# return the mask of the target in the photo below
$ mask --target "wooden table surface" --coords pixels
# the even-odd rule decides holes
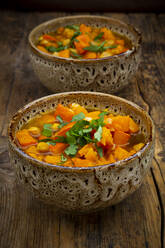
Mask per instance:
[[[115,17],[134,25],[142,32],[143,38],[143,48],[142,61],[138,73],[131,80],[129,85],[117,95],[133,101],[148,111],[152,118],[156,127],[156,148],[152,166],[142,186],[132,195],[118,205],[105,209],[104,211],[93,214],[81,216],[59,215],[54,207],[51,207],[37,201],[20,186],[16,184],[14,172],[12,167],[9,161],[6,137],[8,121],[12,114],[25,104],[33,100],[46,95],[51,94],[51,92],[44,88],[34,74],[29,58],[27,50],[27,37],[30,30],[38,24],[55,17],[65,16],[66,13],[42,13],[37,12],[31,13],[0,11],[0,136],[0,248],[117,248],[161,248],[165,247],[165,231],[164,227],[165,219],[164,213],[165,209],[165,14],[127,14],[95,13],[98,14]],[[73,15],[78,13],[67,13]]]

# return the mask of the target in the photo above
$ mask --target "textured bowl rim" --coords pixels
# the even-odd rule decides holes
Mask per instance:
[[[32,29],[28,36],[28,42],[30,47],[35,54],[42,58],[46,59],[50,61],[55,61],[69,63],[89,63],[107,61],[111,61],[121,57],[126,57],[135,54],[137,50],[141,47],[142,38],[141,34],[137,28],[118,19],[104,16],[92,15],[77,15],[75,16],[70,16],[55,18],[37,25],[36,27]],[[43,26],[46,26],[53,23],[57,23],[62,21],[66,21],[72,19],[80,19],[82,18],[93,19],[96,21],[97,19],[104,20],[110,22],[108,23],[113,22],[119,23],[118,24],[126,27],[132,32],[136,33],[138,38],[137,39],[137,45],[135,46],[130,50],[126,52],[117,55],[109,56],[104,58],[92,59],[82,59],[64,58],[53,55],[50,55],[43,52],[39,50],[33,42],[32,39],[33,34],[40,28]]]
[[[36,166],[44,167],[59,170],[57,171],[61,171],[84,172],[82,171],[90,172],[94,171],[99,168],[103,168],[107,167],[111,168],[116,167],[122,167],[126,166],[129,162],[134,160],[138,157],[140,160],[141,155],[151,148],[153,141],[154,143],[155,135],[155,128],[152,120],[148,113],[140,107],[134,103],[123,98],[116,96],[108,94],[98,92],[78,91],[76,92],[68,92],[49,95],[38,99],[31,102],[20,109],[13,115],[9,123],[8,128],[8,140],[9,144],[11,144],[14,149],[15,152],[24,159]],[[19,120],[23,113],[25,113],[32,107],[41,103],[45,100],[49,100],[57,97],[71,95],[69,94],[79,95],[83,95],[87,94],[90,95],[110,97],[111,98],[116,99],[134,108],[135,108],[143,114],[146,118],[149,123],[150,131],[150,137],[148,141],[142,149],[141,149],[135,154],[123,160],[121,160],[111,164],[106,164],[97,166],[83,167],[68,167],[60,165],[56,165],[37,160],[37,159],[33,158],[22,151],[18,146],[15,141],[15,137],[13,137],[12,132],[14,127],[14,123]]]

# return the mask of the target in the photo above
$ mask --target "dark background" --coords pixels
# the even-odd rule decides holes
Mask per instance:
[[[29,0],[25,1],[17,0],[7,0],[2,2],[1,8],[28,11],[77,11],[75,12],[87,11],[94,12],[92,11],[103,12],[101,11],[108,12],[153,12],[157,13],[162,12],[160,13],[165,12],[165,0],[80,0]]]

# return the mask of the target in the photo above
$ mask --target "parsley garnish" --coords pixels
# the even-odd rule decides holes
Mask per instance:
[[[63,43],[61,41],[57,41],[57,43],[59,47],[63,46]]]
[[[66,148],[64,152],[69,156],[71,156],[72,157],[76,155],[78,149],[78,145],[74,144],[71,144],[70,146]]]
[[[104,45],[106,42],[107,41],[103,41],[99,46],[95,45],[91,45],[87,47],[86,47],[83,49],[89,51],[94,52],[100,52],[104,51]]]
[[[103,148],[101,147],[97,147],[99,146],[95,145],[97,151],[100,157],[103,157]]]
[[[55,140],[51,139],[47,138],[49,139],[42,139],[37,141],[40,142],[45,142],[49,144],[53,145],[57,144],[55,142]]]
[[[85,118],[85,114],[81,112],[80,113],[76,115],[72,118],[72,122],[81,120]]]
[[[72,51],[71,52],[71,57],[75,58],[79,58],[77,59],[82,58],[82,56]]]
[[[97,146],[97,143],[101,140],[102,136],[102,128],[105,124],[104,123],[104,116],[108,114],[108,112],[104,111],[106,112],[101,112],[98,119],[95,119],[90,122],[86,120],[84,120],[86,114],[82,113],[82,112],[76,115],[72,118],[71,122],[75,122],[75,124],[66,132],[65,136],[55,136],[54,139],[49,138],[47,139],[43,139],[38,142],[42,141],[52,145],[56,145],[56,143],[63,143],[68,144],[68,147],[65,149],[63,154],[61,158],[61,163],[63,163],[66,158],[65,158],[64,154],[65,154],[68,156],[73,157],[77,154],[78,149],[89,143],[94,143],[97,151],[100,157],[104,156],[103,155],[103,150],[102,148]],[[48,137],[52,136],[53,132],[51,128],[52,124],[45,124],[43,128],[42,134]],[[63,121],[62,117],[58,115],[56,118],[59,121],[61,128],[68,123]],[[94,131],[94,135],[92,137],[91,134],[92,131]]]
[[[81,33],[82,32],[78,31],[76,32],[75,32],[71,39],[70,46],[73,47],[74,47],[74,41],[79,42],[79,41],[75,38],[81,34]]]
[[[44,47],[50,52],[58,52],[64,50],[68,48],[68,46],[60,46],[56,48],[57,47],[51,46],[46,46],[48,47]]]
[[[104,46],[106,42],[107,41],[103,41],[99,46],[95,45],[91,45],[88,47],[86,47],[83,49],[88,51],[95,52],[102,52],[108,49],[116,48],[118,46],[116,45],[105,46],[104,48]]]
[[[67,159],[62,153],[61,155],[61,162],[66,162],[67,160]]]
[[[104,32],[102,32],[98,34],[94,39],[94,41],[96,41],[102,38],[104,34]]]
[[[102,126],[99,126],[97,130],[94,135],[94,138],[99,142],[101,140],[102,134]]]
[[[52,124],[44,124],[43,126],[42,135],[43,135],[47,137],[51,137],[52,135],[52,129],[51,128]]]
[[[62,118],[60,118],[62,117],[58,115],[57,117],[56,115],[56,119],[60,122],[60,125],[57,127],[60,129],[64,126],[68,124],[68,122],[64,122]]]
[[[112,49],[117,47],[117,45],[110,45],[108,46],[107,46],[103,48],[104,50],[104,51],[108,49]]]
[[[57,117],[56,115],[56,119],[62,124],[64,122],[62,118],[60,118],[62,117],[58,115]]]
[[[75,25],[66,25],[68,26],[64,26],[69,29],[73,29],[77,31],[79,31],[79,26]]]
[[[76,138],[72,135],[71,135],[69,131],[66,133],[66,142],[71,145],[72,144],[76,144]]]

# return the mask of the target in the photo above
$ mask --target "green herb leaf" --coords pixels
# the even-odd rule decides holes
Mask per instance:
[[[104,34],[104,32],[101,32],[101,33],[97,35],[94,39],[94,41],[96,41],[102,38]]]
[[[56,119],[62,124],[64,122],[62,118],[60,118],[62,117],[58,115],[57,117],[56,115]]]
[[[55,142],[58,143],[67,143],[66,137],[62,136],[56,136],[55,138]]]
[[[52,135],[52,129],[51,128],[52,124],[44,124],[42,132],[42,136],[43,135],[47,137],[51,137]]]
[[[81,112],[80,113],[76,115],[72,118],[72,122],[81,120],[85,118],[85,114]]]
[[[103,157],[103,151],[102,147],[98,147],[96,144],[96,148],[98,153],[100,157]]]
[[[68,124],[68,122],[64,122],[62,118],[60,118],[62,117],[58,115],[57,117],[56,115],[56,119],[61,123],[58,127],[58,129],[60,129],[64,126]]]
[[[73,29],[77,31],[79,31],[79,26],[77,25],[69,25],[65,26],[66,28]]]
[[[75,133],[78,133],[80,129],[84,128],[85,126],[89,125],[89,122],[85,120],[81,120],[77,121],[74,125],[69,131],[69,132],[73,133],[71,132]]]
[[[110,45],[108,46],[107,46],[103,48],[104,50],[116,48],[118,46],[116,45]]]
[[[66,148],[64,152],[69,156],[75,156],[77,152],[78,148],[78,145],[72,144],[70,146]]]
[[[71,51],[71,57],[76,58],[82,58],[82,56],[76,53]]]
[[[78,137],[77,140],[77,144],[78,144],[82,147],[87,144],[87,141],[83,138],[85,137]]]
[[[81,34],[81,33],[82,32],[78,31],[76,32],[75,32],[71,39],[70,46],[73,47],[74,47],[74,41],[79,42],[79,41],[75,38]]]
[[[74,41],[78,42],[80,41],[75,38],[74,39],[74,40]]]
[[[76,144],[76,138],[74,136],[70,135],[70,134],[69,130],[67,133],[66,131],[66,139],[67,143],[71,145],[72,144]]]
[[[84,138],[87,142],[88,143],[95,143],[95,140],[94,139],[90,139],[92,138],[88,136],[84,136]]]
[[[63,43],[61,41],[57,41],[57,43],[59,47],[63,46]]]
[[[90,47],[85,47],[84,50],[86,50],[94,52],[102,52],[107,50],[108,49],[116,48],[118,46],[116,45],[105,46],[104,48],[104,44],[107,42],[105,41],[103,41],[99,46],[93,45],[88,46]]]
[[[42,140],[38,140],[38,144],[40,142],[44,142],[49,143],[55,145],[56,144],[55,140],[51,139],[40,139]]]
[[[73,40],[82,33],[80,31],[76,31],[78,32],[75,32],[71,39],[72,40]]]
[[[104,116],[108,114],[108,112],[104,111],[103,113],[102,111],[99,115],[100,118],[97,120],[99,125],[102,126],[104,126]]]
[[[95,131],[94,138],[98,141],[100,141],[102,137],[102,126],[99,126],[99,127],[96,132]]]
[[[106,111],[102,112],[99,114],[99,117],[103,117],[101,116],[105,117],[103,116],[110,114]]]
[[[51,145],[55,146],[56,144],[56,143],[52,141],[47,141],[49,142],[45,142],[49,145]]]
[[[84,133],[90,133],[92,131],[92,127],[88,127],[90,128],[86,128],[81,131]]]
[[[85,47],[84,50],[95,52],[102,52],[103,51],[103,47],[106,42],[107,41],[103,41],[99,46],[93,45],[88,46],[90,47]]]
[[[66,162],[67,160],[67,159],[62,153],[61,155],[61,162]]]
[[[68,46],[62,46],[55,48],[57,47],[51,46],[47,46],[49,47],[44,47],[50,52],[58,52],[64,50],[68,48]]]

